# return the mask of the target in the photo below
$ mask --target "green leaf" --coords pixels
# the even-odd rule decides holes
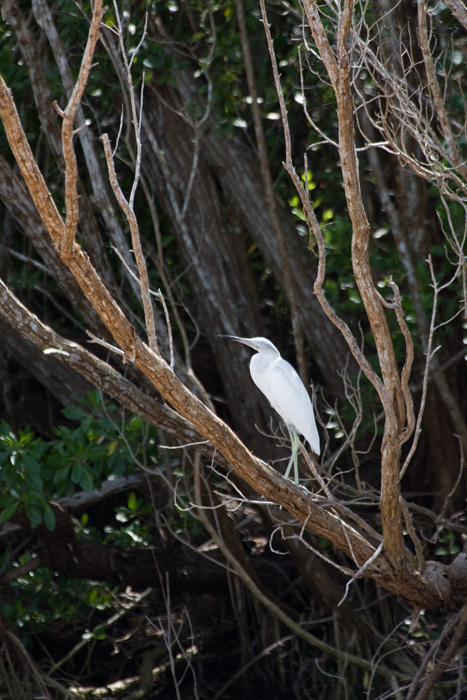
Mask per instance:
[[[72,479],[74,483],[79,484],[82,476],[84,466],[82,462],[75,462],[72,469],[71,476]]]
[[[131,511],[135,511],[137,509],[138,505],[138,499],[133,491],[132,490],[129,494],[127,503],[128,507]]]
[[[46,462],[47,466],[54,470],[61,468],[67,458],[64,455],[60,453],[55,452],[48,457]],[[65,467],[68,468],[68,465]]]
[[[84,491],[91,491],[94,486],[93,474],[86,465],[83,465],[81,477],[78,483]]]
[[[25,501],[24,506],[25,511],[26,515],[30,522],[32,528],[34,528],[41,524],[43,519],[43,513],[42,509],[35,504],[30,502]]]
[[[19,500],[13,496],[12,495],[12,494],[6,491],[3,491],[0,496],[0,509],[5,508],[8,506],[14,501]]]
[[[41,466],[39,462],[34,458],[27,454],[23,454],[23,463],[26,468],[28,472],[39,473],[41,469]]]
[[[18,508],[19,502],[20,501],[16,500],[15,501],[11,503],[2,510],[0,514],[0,522],[3,523],[7,522],[14,514]]]
[[[107,635],[106,633],[107,625],[103,623],[99,625],[93,630],[93,637],[98,640],[102,640],[106,639]]]
[[[42,493],[32,490],[26,493],[24,501],[32,505],[36,506],[42,509],[44,507],[45,501]]]
[[[53,479],[53,484],[57,484],[69,478],[70,464],[66,464],[63,466],[55,472]],[[60,457],[60,462],[63,462],[63,457]]]
[[[25,480],[28,485],[29,486],[39,492],[42,492],[43,488],[43,483],[41,477],[37,474],[26,471],[24,477],[25,475]]]
[[[49,530],[51,531],[55,530],[56,524],[56,519],[55,515],[53,511],[48,503],[46,503],[44,509],[44,523]]]
[[[80,421],[87,417],[87,413],[81,407],[77,406],[70,406],[63,409],[62,412],[68,420],[78,420]]]

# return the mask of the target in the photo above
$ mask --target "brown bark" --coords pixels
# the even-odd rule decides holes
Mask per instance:
[[[401,568],[407,566],[404,550],[401,512],[399,503],[400,491],[399,477],[402,436],[405,429],[406,407],[391,337],[381,298],[374,285],[369,260],[369,224],[363,204],[358,173],[358,164],[355,147],[355,136],[353,120],[354,108],[351,86],[349,48],[348,44],[353,12],[353,4],[351,0],[346,1],[340,14],[337,29],[337,47],[336,56],[332,51],[315,2],[311,1],[303,4],[314,40],[318,47],[336,96],[336,107],[338,120],[339,150],[346,200],[352,227],[352,268],[374,338],[378,355],[381,377],[376,377],[373,371],[368,372],[366,360],[362,357],[359,364],[377,389],[384,412],[384,431],[381,448],[381,510],[385,550],[390,558]],[[321,246],[320,255],[324,266],[325,255]],[[320,232],[316,231],[317,239],[321,238]]]
[[[339,28],[337,81],[335,86],[339,128],[339,146],[347,204],[352,225],[352,265],[356,281],[375,340],[383,382],[388,401],[380,394],[385,414],[385,423],[381,454],[381,512],[386,553],[398,564],[404,566],[404,550],[401,513],[399,504],[400,490],[399,476],[401,447],[400,435],[405,425],[405,408],[395,354],[384,309],[373,282],[369,259],[370,229],[361,194],[355,148],[355,135],[353,121],[349,116],[355,113],[350,84],[349,58],[347,45],[352,13],[352,2],[346,2],[346,9]]]

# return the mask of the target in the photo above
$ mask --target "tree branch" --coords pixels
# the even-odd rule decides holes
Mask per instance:
[[[57,110],[63,118],[62,131],[62,145],[65,164],[65,195],[66,215],[64,236],[60,243],[63,248],[65,258],[70,254],[73,241],[75,237],[79,219],[78,206],[77,179],[78,174],[76,157],[73,142],[75,133],[74,128],[75,117],[85,89],[91,69],[93,57],[96,45],[99,38],[100,26],[104,12],[102,0],[95,0],[95,4],[87,42],[77,80],[65,110],[61,111],[56,104]]]

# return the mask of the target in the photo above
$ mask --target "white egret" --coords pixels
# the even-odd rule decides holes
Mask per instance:
[[[278,350],[268,339],[260,337],[248,338],[233,336],[222,336],[244,344],[256,350],[257,354],[253,355],[250,362],[250,373],[254,382],[286,424],[289,432],[292,446],[292,454],[284,478],[288,478],[293,463],[294,468],[295,481],[298,485],[298,461],[297,456],[300,443],[299,433],[305,437],[314,453],[320,454],[320,442],[311,400],[303,383],[293,366],[282,358]]]

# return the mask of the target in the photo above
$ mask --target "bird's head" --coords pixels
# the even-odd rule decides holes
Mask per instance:
[[[235,336],[225,335],[219,337],[221,337],[230,339],[248,346],[260,353],[263,354],[276,357],[280,354],[276,347],[274,346],[272,342],[267,339],[263,337],[245,338]]]

